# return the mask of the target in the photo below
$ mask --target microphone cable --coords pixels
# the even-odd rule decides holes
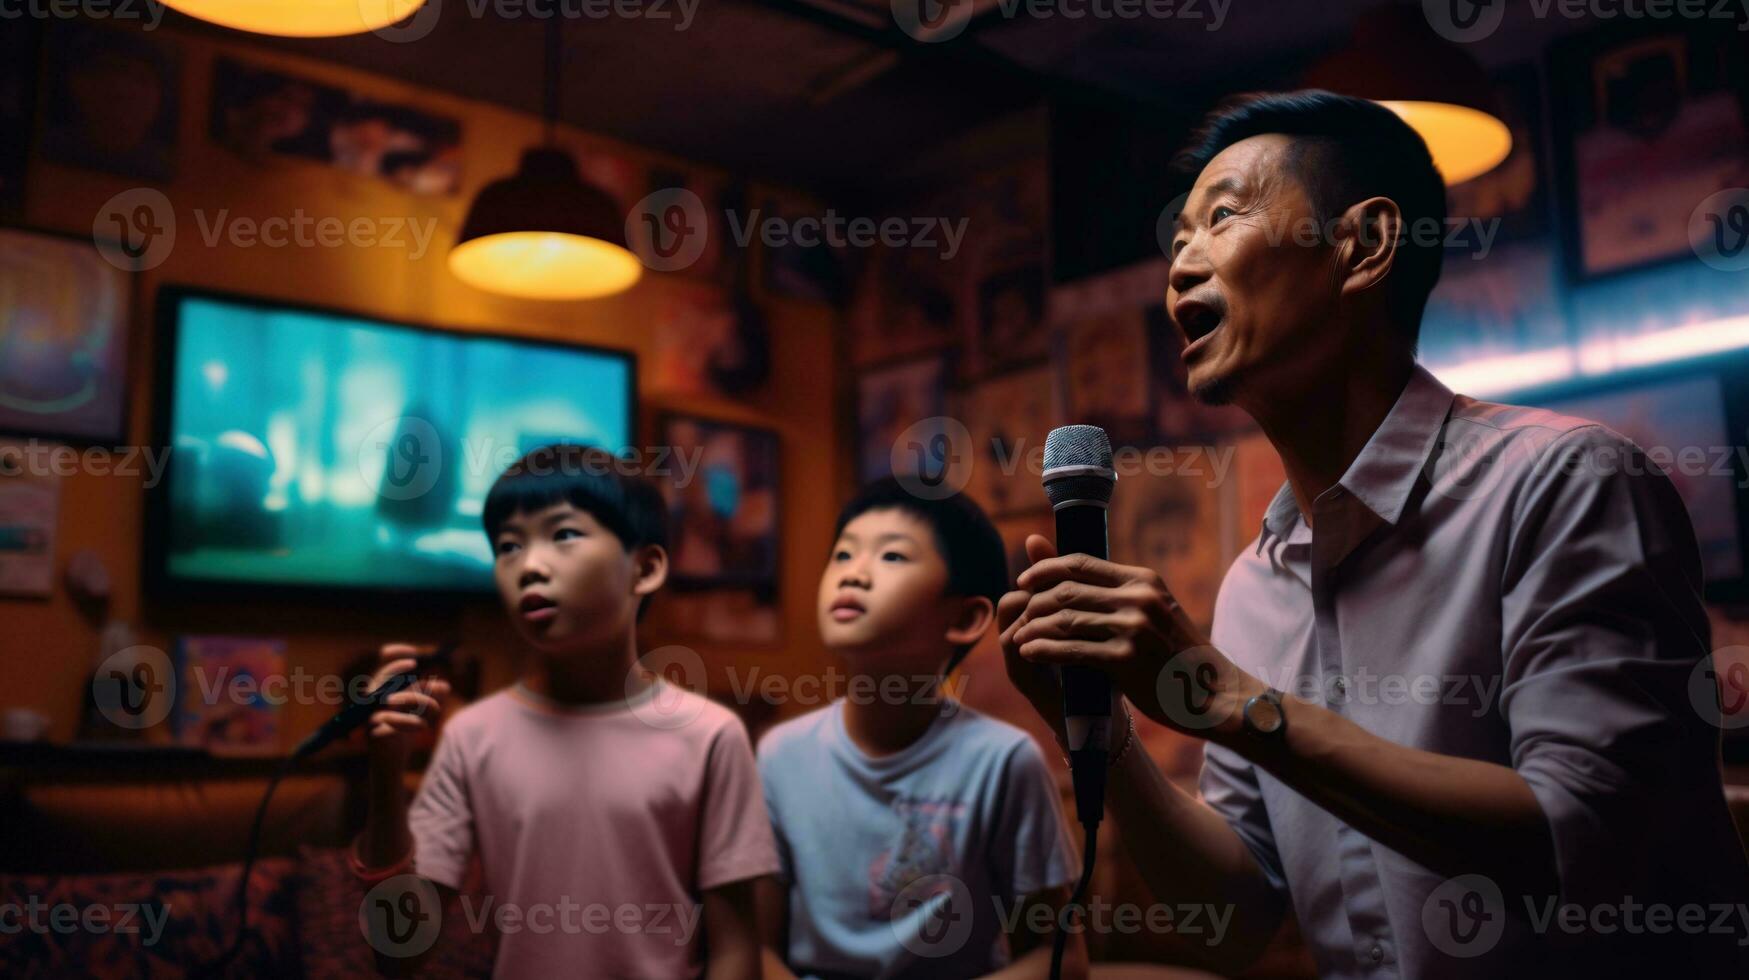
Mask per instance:
[[[1063,911],[1078,910],[1084,901],[1096,863],[1099,821],[1093,821],[1083,824],[1085,835],[1082,873],[1073,894]],[[1053,980],[1061,980],[1062,961],[1065,955],[1068,923],[1066,915],[1060,918],[1054,938],[1049,976]]]

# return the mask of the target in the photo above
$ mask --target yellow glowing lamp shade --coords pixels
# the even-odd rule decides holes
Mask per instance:
[[[1435,163],[1448,185],[1460,184],[1491,171],[1505,161],[1512,148],[1512,135],[1506,123],[1482,110],[1446,103],[1415,101],[1380,101],[1414,129],[1426,143]]]
[[[525,150],[517,173],[486,185],[474,199],[458,239],[448,255],[449,268],[456,277],[480,290],[530,299],[557,300],[592,299],[617,293],[631,287],[641,276],[642,262],[625,245],[625,217],[607,192],[580,180],[574,160],[566,151],[545,147]]]
[[[1448,187],[1479,177],[1504,162],[1512,147],[1511,131],[1502,120],[1495,82],[1469,50],[1437,33],[1418,3],[1382,4],[1357,15],[1350,41],[1308,69],[1302,79],[1306,86],[1373,101],[1390,108],[1423,138]]]
[[[554,232],[526,231],[495,234],[461,243],[451,250],[447,263],[454,276],[481,290],[533,299],[572,300],[596,298],[624,291],[640,278],[642,267],[637,257],[621,246],[593,238]]]
[[[325,37],[364,33],[397,23],[424,5],[427,0],[163,0],[164,5],[189,16],[239,30],[262,34],[295,37]]]

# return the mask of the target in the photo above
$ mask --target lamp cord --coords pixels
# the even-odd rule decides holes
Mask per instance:
[[[556,124],[559,110],[562,51],[561,17],[554,15],[547,18],[545,41],[545,85],[543,103],[543,115],[546,145],[550,147],[556,147]]]

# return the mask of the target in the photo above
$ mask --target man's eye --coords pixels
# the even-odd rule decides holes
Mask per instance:
[[[554,540],[567,540],[567,536],[583,537],[585,535],[580,530],[571,528],[561,528],[554,535]]]
[[[1224,218],[1232,216],[1237,213],[1234,209],[1225,206],[1215,207],[1211,215],[1211,225],[1217,223]]]

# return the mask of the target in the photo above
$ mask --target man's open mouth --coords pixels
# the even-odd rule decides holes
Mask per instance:
[[[1196,343],[1216,330],[1224,320],[1224,312],[1213,305],[1196,300],[1186,299],[1180,301],[1175,307],[1173,312],[1174,318],[1186,335],[1187,347]]]

